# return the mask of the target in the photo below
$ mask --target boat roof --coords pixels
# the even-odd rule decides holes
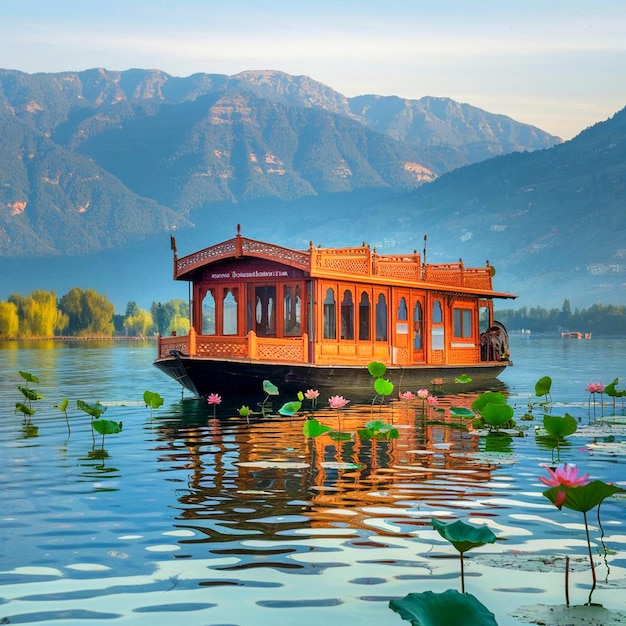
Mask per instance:
[[[416,252],[403,255],[381,255],[364,242],[361,246],[346,248],[323,248],[310,243],[308,250],[297,250],[257,240],[242,237],[239,224],[235,237],[182,257],[178,258],[175,240],[172,236],[172,249],[174,253],[174,280],[195,281],[205,269],[214,264],[230,260],[261,259],[285,265],[301,270],[310,277],[322,277],[368,283],[411,287],[487,297],[512,299],[518,297],[507,292],[495,292],[492,287],[492,278],[496,270],[487,262],[484,267],[477,268],[465,267],[461,259],[458,263],[436,264],[422,263],[421,256]]]

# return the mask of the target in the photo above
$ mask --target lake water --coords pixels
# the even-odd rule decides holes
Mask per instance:
[[[477,393],[446,396],[445,387],[438,400],[445,413],[425,414],[421,403],[394,400],[384,406],[348,405],[339,415],[322,404],[313,412],[317,420],[353,433],[372,418],[396,425],[400,437],[392,441],[333,441],[327,434],[311,440],[302,435],[303,415],[245,422],[226,402],[213,408],[191,396],[153,367],[154,342],[0,342],[0,451],[3,504],[0,516],[0,623],[97,626],[101,624],[214,626],[301,625],[381,626],[407,623],[388,608],[388,601],[414,591],[460,589],[458,553],[433,530],[430,518],[471,520],[492,529],[499,541],[466,554],[464,586],[495,614],[500,626],[521,624],[520,608],[564,604],[564,556],[571,558],[569,592],[573,606],[586,603],[591,581],[581,513],[556,509],[541,495],[545,487],[538,479],[554,453],[533,436],[542,419],[534,384],[545,374],[552,378],[553,413],[574,415],[581,425],[560,452],[561,460],[576,463],[593,478],[626,486],[624,427],[589,427],[593,412],[585,386],[590,382],[610,383],[616,376],[626,387],[626,338],[561,339],[552,337],[512,336],[511,345],[515,365],[500,375],[525,437],[478,436],[467,432],[448,413],[451,406],[469,406]],[[603,536],[593,513],[590,519],[598,581],[592,600],[608,610],[626,612],[626,500],[611,497],[602,504]],[[76,409],[76,399],[108,406],[104,417],[124,424],[122,432],[93,442],[88,416]],[[35,374],[41,382],[33,386],[45,397],[33,403],[36,413],[27,426],[13,408],[21,399],[19,370]],[[166,404],[151,413],[141,400],[145,389],[161,393]],[[595,405],[596,418],[615,415],[606,396],[604,406]],[[67,397],[71,435],[63,413],[53,405]],[[531,402],[536,421],[521,421]]]

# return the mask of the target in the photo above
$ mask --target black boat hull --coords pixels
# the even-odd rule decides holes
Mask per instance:
[[[374,380],[369,373],[366,366],[349,366],[302,364],[220,359],[188,356],[179,353],[155,360],[154,365],[196,395],[203,397],[215,392],[224,397],[258,396],[263,393],[263,381],[268,380],[278,388],[281,395],[291,395],[311,389],[319,390],[322,399],[335,394],[372,398]],[[461,366],[419,366],[407,367],[389,366],[385,375],[395,386],[394,392],[411,391],[415,393],[419,388],[444,389],[448,392],[485,388],[489,382],[502,386],[497,377],[509,362],[476,364]],[[455,379],[463,375],[473,379],[471,383],[455,383]]]

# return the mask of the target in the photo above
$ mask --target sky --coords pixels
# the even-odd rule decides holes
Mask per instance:
[[[77,71],[98,67],[119,71],[133,68],[158,69],[182,77],[197,73],[234,75],[242,71],[269,69],[310,77],[349,97],[366,94],[393,95],[413,100],[426,96],[446,97],[535,126],[568,140],[589,126],[605,120],[626,106],[626,1],[620,0],[349,0],[0,0],[0,67],[29,73]]]

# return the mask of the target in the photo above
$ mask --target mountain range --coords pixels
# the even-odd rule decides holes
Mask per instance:
[[[426,233],[428,262],[463,260],[468,266],[489,261],[497,268],[496,288],[520,294],[520,304],[559,306],[565,297],[578,307],[598,301],[617,303],[626,301],[624,228],[626,112],[622,111],[566,142],[537,128],[445,98],[404,99],[394,96],[363,95],[351,99],[310,78],[273,71],[248,71],[232,76],[199,73],[182,79],[157,70],[93,71],[27,74],[13,70],[0,70],[0,297],[37,288],[55,289],[61,294],[73,286],[94,287],[111,298],[119,310],[130,299],[149,307],[150,301],[187,296],[172,284],[169,234],[175,234],[182,254],[233,236],[238,222],[246,236],[302,248],[311,240],[325,246],[357,245],[365,240],[385,254],[422,249]]]

